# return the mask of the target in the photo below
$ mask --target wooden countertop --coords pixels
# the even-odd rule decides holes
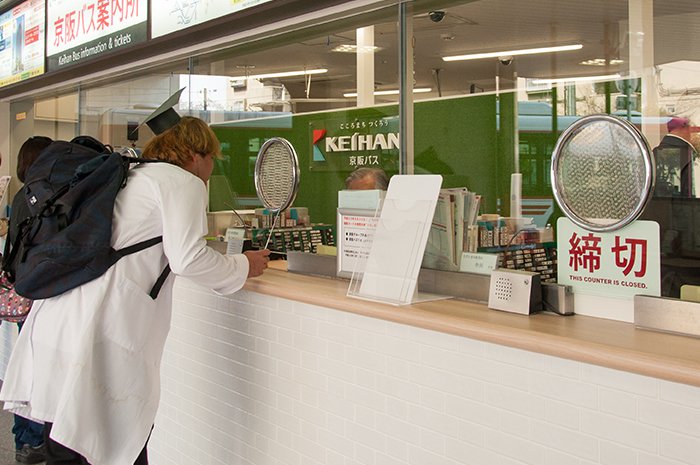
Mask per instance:
[[[639,329],[634,324],[578,315],[564,317],[546,312],[528,316],[490,310],[485,305],[452,299],[399,307],[346,297],[348,281],[286,272],[286,261],[273,261],[263,276],[247,281],[246,290],[385,320],[521,349],[700,387],[700,339]]]

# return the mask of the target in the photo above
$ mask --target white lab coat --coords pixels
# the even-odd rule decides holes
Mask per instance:
[[[30,418],[53,423],[52,438],[84,456],[93,465],[131,465],[144,446],[153,424],[160,396],[160,365],[164,344],[170,327],[173,275],[169,276],[155,302],[147,294],[168,262],[174,274],[185,277],[225,295],[235,292],[243,286],[248,273],[248,261],[244,255],[224,256],[207,247],[203,237],[207,232],[206,209],[207,195],[205,184],[189,172],[170,164],[158,163],[135,167],[130,171],[127,185],[118,195],[115,207],[112,242],[116,249],[163,234],[163,243],[123,258],[99,278],[54,298],[36,301],[14,348],[0,395],[6,409]]]

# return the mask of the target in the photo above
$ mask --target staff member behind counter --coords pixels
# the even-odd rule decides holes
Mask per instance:
[[[698,132],[700,128],[691,125],[687,118],[673,117],[667,123],[668,132],[654,150],[656,165],[656,181],[653,195],[641,218],[658,222],[660,230],[661,260],[661,296],[681,297],[681,287],[687,284],[696,286],[700,285],[700,247],[692,227],[696,220],[699,202],[694,169],[697,152],[692,143],[692,133]]]
[[[654,196],[661,197],[679,197],[690,198],[698,195],[694,181],[693,165],[698,153],[691,142],[691,133],[698,132],[700,128],[691,126],[688,118],[674,117],[667,122],[668,133],[664,136],[658,146],[653,149],[657,165],[656,170],[656,180]]]
[[[373,190],[371,189],[387,190],[388,186],[388,178],[386,174],[382,169],[374,168],[360,167],[353,171],[345,180],[345,188],[348,190]]]
[[[25,417],[45,422],[47,464],[115,465],[148,464],[146,447],[157,411],[160,389],[159,371],[166,337],[170,328],[173,276],[167,279],[155,301],[147,293],[167,263],[173,272],[224,295],[238,291],[248,278],[261,275],[267,266],[269,250],[253,251],[227,257],[206,246],[207,221],[205,212],[208,198],[206,184],[220,150],[219,143],[209,126],[198,118],[180,117],[171,108],[175,103],[168,100],[166,109],[155,111],[168,114],[171,120],[148,122],[157,136],[146,145],[143,156],[170,162],[138,165],[130,170],[127,184],[117,195],[113,218],[112,246],[117,249],[162,234],[162,246],[158,245],[124,257],[98,278],[53,298],[36,301],[14,348],[0,395],[6,408]]]

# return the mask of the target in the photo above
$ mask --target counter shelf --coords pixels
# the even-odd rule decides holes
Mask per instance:
[[[275,261],[262,277],[250,280],[245,286],[245,290],[371,317],[534,352],[700,387],[700,339],[672,334],[636,329],[635,324],[579,315],[564,317],[547,312],[527,316],[489,310],[485,304],[454,299],[428,302],[397,307],[391,305],[347,298],[348,281],[288,273],[285,261]]]

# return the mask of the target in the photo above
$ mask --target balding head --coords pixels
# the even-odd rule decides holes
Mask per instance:
[[[345,180],[345,187],[349,190],[374,190],[372,189],[386,190],[388,186],[388,179],[386,174],[382,169],[361,167],[352,172]]]

